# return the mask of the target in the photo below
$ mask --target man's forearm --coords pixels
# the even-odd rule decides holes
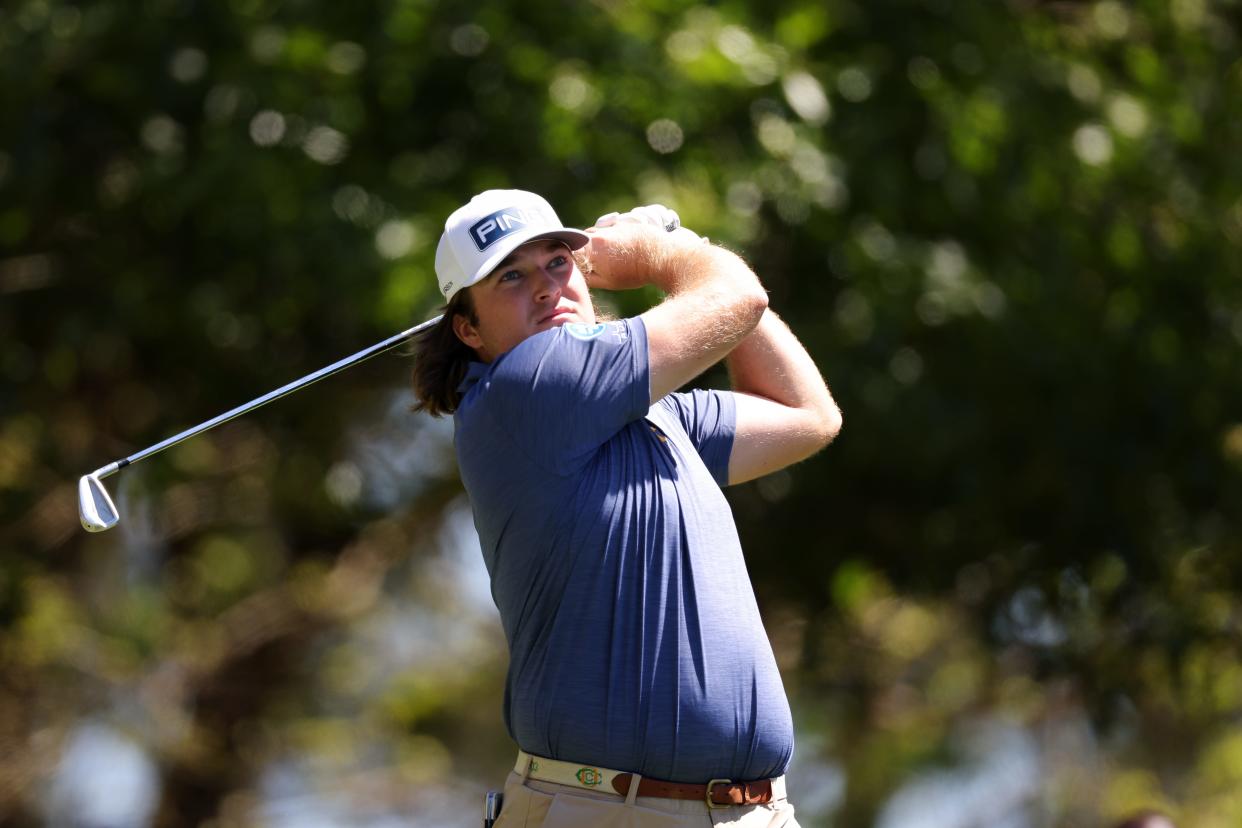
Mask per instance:
[[[654,273],[652,283],[666,292],[665,301],[643,314],[649,340],[653,400],[676,389],[725,356],[751,333],[767,307],[767,295],[755,275],[741,258],[722,248],[702,244],[695,249],[675,251],[663,268]]]
[[[759,323],[730,353],[726,359],[733,390],[765,398],[789,407],[819,414],[826,420],[834,420],[840,416],[835,403],[820,372],[803,345],[773,310],[767,309]]]
[[[842,416],[819,370],[802,344],[774,312],[766,310],[756,327],[725,358],[733,389],[738,395],[738,429],[730,464],[730,482],[735,483],[757,477],[808,457],[821,449],[835,437],[842,425]]]

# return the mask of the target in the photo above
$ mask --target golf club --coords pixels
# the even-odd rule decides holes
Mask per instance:
[[[106,465],[80,478],[78,490],[80,519],[84,528],[91,532],[103,532],[119,523],[119,514],[102,481],[123,468],[233,419],[401,344],[417,333],[436,324],[442,317],[436,317],[305,376],[125,458]],[[597,220],[594,226],[603,227],[622,221],[635,221],[653,224],[671,233],[680,227],[680,218],[676,212],[658,204],[636,208],[624,214],[610,213]]]
[[[108,464],[82,477],[78,487],[80,520],[84,528],[91,532],[101,532],[111,528],[119,522],[119,514],[102,481],[127,466],[144,459],[244,414],[401,344],[417,333],[436,324],[442,317],[436,317],[305,376],[127,457]]]

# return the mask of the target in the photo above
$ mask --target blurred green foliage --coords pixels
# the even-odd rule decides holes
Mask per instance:
[[[443,217],[478,189],[509,185],[543,192],[569,224],[652,200],[675,206],[689,227],[744,252],[822,368],[846,414],[842,438],[819,458],[729,493],[800,727],[792,794],[807,825],[898,825],[903,791],[989,764],[978,734],[1001,723],[1033,744],[1038,770],[979,806],[1041,825],[1097,825],[1145,805],[1169,809],[1184,827],[1242,823],[1242,682],[1239,589],[1242,553],[1242,18],[1237,0],[961,3],[828,0],[695,5],[667,0],[474,4],[407,0],[371,3],[17,0],[0,10],[0,501],[0,822],[34,826],[54,817],[66,748],[84,722],[104,723],[151,757],[159,784],[150,821],[161,826],[273,824],[271,779],[293,775],[346,809],[341,825],[387,811],[419,824],[449,824],[435,795],[466,802],[501,779],[511,751],[499,720],[504,644],[483,596],[464,587],[470,532],[445,426],[409,415],[401,362],[378,359],[112,478],[123,526],[101,537],[80,532],[74,511],[76,477],[403,328],[435,311],[432,253]],[[621,313],[638,311],[647,295],[606,297]]]

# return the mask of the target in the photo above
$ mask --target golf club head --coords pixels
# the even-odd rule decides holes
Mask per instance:
[[[100,480],[94,475],[86,475],[80,478],[78,490],[80,519],[84,528],[91,532],[102,532],[115,526],[119,520],[119,515],[108,493]]]

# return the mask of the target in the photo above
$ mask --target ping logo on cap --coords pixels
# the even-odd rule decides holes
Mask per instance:
[[[512,207],[499,210],[481,219],[470,227],[469,234],[477,249],[481,252],[500,239],[531,224],[548,221],[537,208],[525,207]]]

